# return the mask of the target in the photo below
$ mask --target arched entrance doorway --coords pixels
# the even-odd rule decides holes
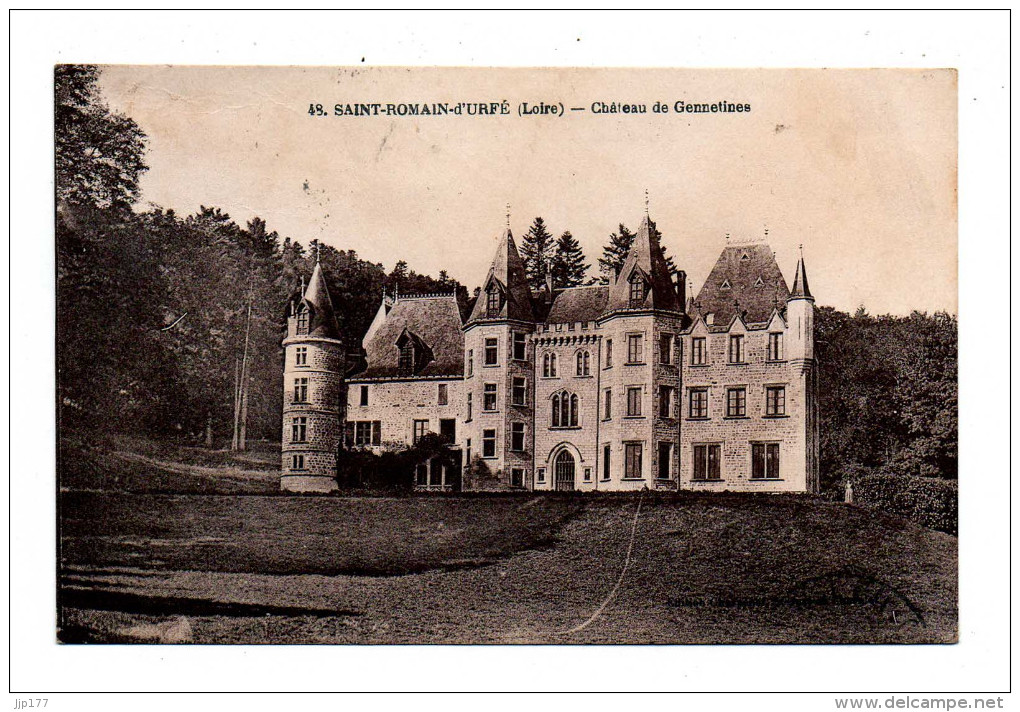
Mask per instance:
[[[556,456],[554,466],[554,489],[558,491],[571,491],[575,489],[574,485],[575,479],[575,461],[573,456],[568,450],[564,449]]]

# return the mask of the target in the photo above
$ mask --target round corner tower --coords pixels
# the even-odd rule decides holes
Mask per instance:
[[[283,343],[285,355],[281,477],[281,490],[294,492],[327,492],[337,489],[337,458],[342,432],[342,420],[344,400],[343,381],[345,354],[339,328],[321,268],[317,261],[308,286],[297,302],[292,302],[287,312],[287,335]]]

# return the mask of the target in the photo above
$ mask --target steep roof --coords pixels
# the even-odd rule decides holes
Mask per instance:
[[[565,288],[555,294],[551,307],[545,320],[546,323],[567,323],[591,321],[595,321],[605,308],[609,292],[609,287],[602,285]]]
[[[796,271],[794,284],[790,296],[800,298],[813,299],[809,289],[803,257],[801,256],[798,261]]]
[[[754,244],[743,246],[729,246],[724,249],[694,301],[695,315],[714,314],[714,324],[719,325],[728,325],[739,310],[745,323],[763,323],[769,320],[775,308],[783,309],[790,293],[782,273],[769,246],[765,244]]]
[[[682,305],[679,301],[656,233],[650,228],[650,218],[646,214],[631,246],[618,277],[609,289],[606,311],[636,308],[682,311]],[[636,307],[630,303],[630,287],[631,279],[639,275],[646,283],[645,297],[642,304]]]
[[[468,321],[490,318],[487,313],[487,301],[484,295],[492,285],[498,288],[502,295],[502,307],[498,319],[511,319],[523,321],[534,321],[534,314],[532,306],[532,294],[526,276],[524,264],[519,254],[510,229],[507,227],[501,238],[488,274],[482,284],[482,294],[476,302]]]
[[[463,376],[464,342],[459,308],[455,295],[444,296],[402,296],[397,299],[383,321],[365,345],[366,368],[352,378],[396,377],[400,375],[398,343],[408,338],[424,349],[428,361],[416,372],[415,376]]]
[[[309,308],[309,335],[339,339],[341,334],[320,263],[317,261],[313,269],[308,286],[301,301]]]

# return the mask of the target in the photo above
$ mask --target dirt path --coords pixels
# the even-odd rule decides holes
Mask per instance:
[[[171,462],[157,459],[131,452],[123,451],[114,451],[112,455],[120,459],[131,462],[140,463],[166,471],[181,474],[214,478],[228,477],[247,480],[254,479],[262,480],[276,478],[276,473],[264,470],[251,470],[234,467],[212,467]]]

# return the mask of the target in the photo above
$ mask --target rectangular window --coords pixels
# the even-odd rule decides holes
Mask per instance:
[[[643,363],[643,336],[639,334],[628,335],[628,363],[630,364]]]
[[[301,306],[297,314],[296,333],[300,335],[308,334],[309,324],[309,314],[307,309]]]
[[[627,417],[636,417],[641,416],[642,412],[641,403],[642,387],[627,387]]]
[[[740,363],[744,363],[744,339],[743,335],[731,335],[729,339],[729,363],[737,364]]]
[[[467,373],[467,377],[473,376],[473,349],[469,349],[467,356],[467,364],[466,369]]]
[[[428,467],[426,463],[419,463],[415,469],[416,484],[420,486],[427,486],[428,482]]]
[[[369,406],[369,386],[363,384],[360,388],[360,406]]]
[[[705,365],[707,362],[707,352],[706,337],[693,337],[691,341],[691,365]]]
[[[484,362],[486,366],[498,365],[498,338],[485,338],[484,357]]]
[[[497,408],[497,384],[493,383],[484,383],[483,402],[483,411],[495,411]]]
[[[526,383],[526,379],[522,377],[514,377],[512,381],[512,404],[516,406],[525,406],[527,401],[526,398],[527,392]]]
[[[612,339],[607,339],[605,343],[605,367],[608,368],[612,367],[613,363],[613,343]]]
[[[661,385],[659,388],[659,417],[664,418],[670,418],[674,417],[674,407],[675,390],[673,386]]]
[[[660,344],[659,357],[660,363],[668,365],[673,363],[673,335],[671,334],[664,333],[660,335]]]
[[[482,457],[487,458],[494,458],[496,455],[496,429],[483,429],[482,448],[483,450]]]
[[[292,442],[307,442],[307,418],[303,416],[299,417],[294,417],[292,420]]]
[[[642,462],[643,445],[640,443],[627,443],[625,446],[625,479],[639,479],[643,477]]]
[[[721,480],[720,461],[721,448],[719,444],[696,444],[693,448],[694,458],[693,479],[698,480]]]
[[[307,366],[307,347],[300,346],[295,348],[295,364],[298,366]]]
[[[428,431],[429,420],[413,420],[413,443],[416,444]]]
[[[544,483],[546,478],[546,472],[545,468],[538,468],[537,473],[537,483]]]
[[[381,421],[372,421],[372,444],[377,446],[381,444]]]
[[[373,443],[373,424],[380,421],[359,421],[355,423],[355,428],[354,445],[361,446],[379,443]]]
[[[768,348],[767,358],[771,361],[778,361],[783,359],[783,333],[769,333]]]
[[[292,457],[292,470],[305,470],[305,456],[302,454],[294,454]]]
[[[727,388],[727,417],[746,417],[746,389],[742,387],[738,388]]]
[[[590,482],[592,478],[591,468],[585,467],[583,471],[583,477],[585,482]]]
[[[644,299],[645,293],[645,285],[643,280],[639,277],[634,279],[630,283],[630,307],[635,307],[640,306]]]
[[[471,421],[473,416],[473,396],[470,392],[467,394],[466,411],[466,421]]]
[[[708,388],[690,388],[689,415],[690,418],[708,418]]]
[[[752,443],[752,479],[779,479],[779,443]]]
[[[611,389],[606,389],[604,392],[604,405],[603,418],[607,420],[612,419],[612,393]]]
[[[657,479],[664,480],[672,479],[672,459],[673,443],[669,442],[658,442]]]
[[[491,318],[499,317],[501,302],[500,294],[497,289],[493,289],[487,293],[487,316]]]
[[[511,468],[511,487],[518,488],[522,488],[524,485],[524,472],[523,468]]]
[[[611,445],[605,445],[603,451],[603,466],[602,479],[606,480],[610,479],[611,473]]]
[[[511,450],[515,452],[523,452],[525,448],[525,423],[515,422],[511,424]]]
[[[440,434],[446,442],[451,443],[456,442],[456,419],[450,418],[440,419]]]
[[[438,391],[437,395],[438,401],[438,405],[443,406],[448,405],[448,384],[438,384]]]
[[[308,378],[295,378],[294,382],[293,403],[308,403]]]
[[[465,466],[469,468],[471,464],[472,444],[471,438],[467,438],[465,441]]]
[[[526,360],[526,334],[522,332],[513,332],[513,352],[512,357],[516,360]]]
[[[781,386],[770,386],[766,388],[766,416],[780,416],[785,415],[785,387]]]
[[[414,349],[409,343],[399,348],[399,353],[398,368],[401,375],[409,375],[413,373],[414,357]]]

